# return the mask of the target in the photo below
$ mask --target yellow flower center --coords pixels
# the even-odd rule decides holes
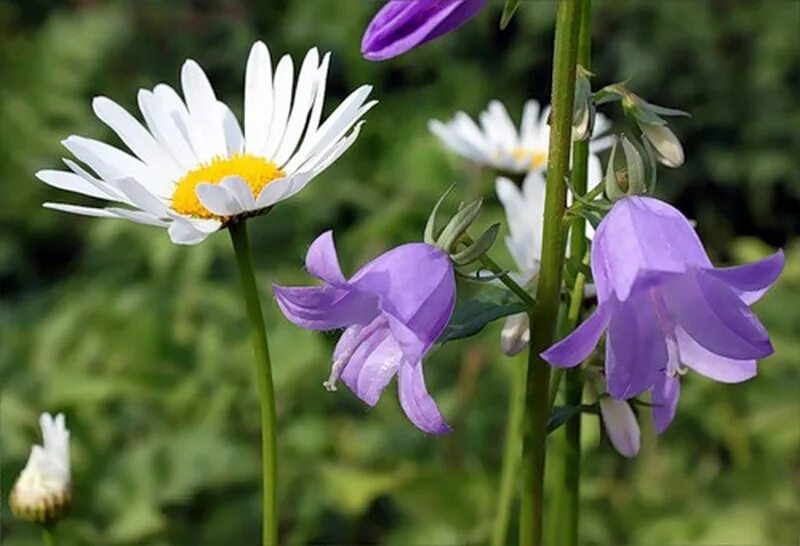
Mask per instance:
[[[179,180],[172,195],[171,209],[180,214],[197,218],[224,220],[224,217],[214,214],[202,205],[196,194],[197,186],[202,183],[219,184],[226,176],[240,176],[248,185],[256,198],[264,187],[273,181],[284,177],[285,173],[273,163],[263,158],[246,154],[238,154],[228,158],[217,157],[189,172]]]
[[[512,152],[512,156],[518,161],[529,159],[529,169],[533,170],[541,168],[545,166],[547,159],[547,153],[542,151],[537,151],[522,147],[517,147]]]

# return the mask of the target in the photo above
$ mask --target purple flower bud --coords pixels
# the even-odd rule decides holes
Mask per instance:
[[[404,53],[424,43],[437,38],[461,26],[474,16],[485,4],[487,0],[393,0],[388,2],[371,21],[363,37],[361,47],[363,56],[368,60],[377,61],[386,60]]]
[[[608,393],[616,399],[627,399],[652,389],[656,427],[661,433],[673,419],[679,393],[678,375],[684,365],[714,380],[731,383],[747,380],[756,375],[756,360],[770,355],[773,351],[768,332],[749,308],[777,279],[783,267],[784,259],[782,251],[758,262],[731,268],[714,268],[690,222],[672,206],[650,197],[628,197],[617,202],[598,228],[593,241],[591,265],[598,296],[598,306],[594,313],[571,334],[542,353],[542,357],[554,366],[567,367],[576,366],[591,354],[603,333],[607,330],[605,369]]]
[[[306,256],[306,269],[323,282],[323,286],[301,287],[273,286],[277,303],[288,320],[301,327],[312,330],[328,330],[346,328],[333,353],[333,364],[330,376],[323,386],[334,391],[337,380],[341,379],[365,403],[374,406],[393,377],[397,374],[400,403],[409,419],[420,429],[431,434],[445,434],[451,431],[428,392],[424,381],[422,361],[426,353],[443,332],[453,312],[455,301],[455,281],[452,263],[447,254],[437,247],[422,243],[407,244],[394,248],[368,263],[348,280],[342,275],[334,245],[332,232],[328,231],[319,236],[312,244]]]
[[[607,434],[614,448],[622,455],[629,458],[633,457],[639,452],[641,433],[635,414],[627,402],[618,400],[608,396],[604,396],[599,399],[600,411]]]

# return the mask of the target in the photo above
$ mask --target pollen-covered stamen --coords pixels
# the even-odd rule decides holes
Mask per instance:
[[[341,376],[345,367],[358,349],[377,332],[382,329],[388,327],[388,321],[385,316],[381,315],[364,327],[355,335],[355,339],[347,345],[343,351],[334,360],[330,374],[327,380],[322,383],[327,391],[332,392],[337,390],[336,383]]]
[[[246,154],[237,154],[228,158],[220,157],[215,158],[184,175],[177,183],[171,199],[171,209],[179,214],[196,218],[225,220],[204,207],[197,196],[197,186],[202,183],[218,184],[225,178],[229,176],[239,176],[247,183],[255,198],[270,183],[285,176],[284,172],[275,164],[264,158]]]

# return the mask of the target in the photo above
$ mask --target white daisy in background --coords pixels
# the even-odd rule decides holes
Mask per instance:
[[[138,103],[145,125],[112,100],[101,96],[92,101],[95,114],[118,135],[132,155],[106,143],[79,136],[70,136],[62,143],[87,169],[72,160],[64,159],[69,171],[46,170],[36,173],[38,178],[51,186],[93,197],[116,202],[123,206],[96,208],[57,203],[44,203],[48,208],[90,216],[127,219],[139,223],[167,228],[173,243],[194,245],[236,218],[260,214],[303,189],[308,182],[339,158],[357,138],[361,118],[377,101],[366,102],[372,86],[365,85],[352,92],[325,121],[321,121],[330,53],[320,57],[316,47],[306,54],[295,83],[292,57],[284,55],[273,69],[268,47],[259,41],[253,45],[247,62],[244,95],[244,130],[228,107],[217,99],[206,74],[194,60],[186,60],[180,73],[183,98],[169,85],[159,84],[153,90],[139,90]]]
[[[66,428],[64,414],[58,414],[54,419],[49,413],[43,413],[39,419],[43,440],[43,446],[37,445],[33,446],[27,463],[12,489],[9,503],[14,516],[21,520],[43,523],[50,522],[63,516],[71,503],[71,482],[69,432]]]
[[[546,170],[549,145],[550,128],[547,123],[550,107],[540,114],[540,104],[535,100],[530,100],[525,103],[519,131],[515,126],[503,104],[495,99],[479,117],[480,126],[464,112],[457,112],[451,121],[444,123],[435,119],[429,122],[429,129],[451,150],[475,163],[511,173],[523,173]],[[610,147],[613,143],[613,137],[594,137],[590,142],[590,150],[588,175],[589,185],[593,186],[600,182],[603,175],[600,160],[595,154]],[[611,123],[606,117],[598,113],[595,120],[593,135],[601,135],[610,129]]]
[[[530,171],[520,187],[506,177],[499,177],[496,181],[496,193],[504,209],[509,233],[505,240],[506,246],[517,267],[517,271],[509,273],[513,280],[522,286],[529,285],[539,271],[543,237],[545,186],[545,180],[541,171]],[[526,312],[507,317],[501,333],[501,348],[505,354],[512,356],[522,351],[529,341],[529,321]],[[586,235],[589,239],[593,238],[594,228],[586,223]],[[594,285],[587,285],[585,293],[588,297],[594,294]],[[596,179],[589,187],[590,190],[601,181]]]
[[[505,211],[507,225],[509,232],[505,239],[505,244],[517,267],[517,271],[509,273],[513,280],[522,286],[528,285],[539,272],[544,214],[545,181],[541,171],[532,171],[526,176],[521,188],[507,178],[499,177],[496,181],[496,193]],[[501,334],[501,348],[506,355],[513,356],[522,351],[529,342],[529,321],[527,313],[519,313],[506,318]]]

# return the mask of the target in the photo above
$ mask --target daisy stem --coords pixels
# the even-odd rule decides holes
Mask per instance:
[[[256,360],[257,381],[259,393],[261,418],[263,498],[263,546],[273,546],[278,544],[277,521],[277,448],[276,427],[277,423],[274,391],[266,330],[254,274],[249,238],[246,226],[246,219],[230,225],[229,229],[236,257],[243,294],[250,324],[250,328]]]
[[[537,306],[532,315],[527,377],[522,472],[522,487],[519,546],[541,546],[543,541],[544,476],[549,400],[550,367],[539,355],[553,343],[559,310],[564,258],[564,235],[562,221],[566,205],[566,178],[569,172],[571,138],[580,16],[580,0],[558,0],[556,16],[553,75],[551,128],[544,213],[542,258],[537,288]]]
[[[582,414],[579,412],[565,423],[565,447],[563,457],[562,475],[557,478],[560,490],[556,505],[557,515],[555,519],[561,534],[559,542],[561,546],[577,546],[579,533],[580,480],[581,448],[580,443]],[[581,0],[581,8],[578,53],[578,63],[586,70],[591,70],[591,0]],[[585,195],[587,190],[589,146],[589,139],[574,143],[573,158],[572,186],[577,194]],[[583,304],[586,276],[578,273],[573,284],[567,316],[567,331],[573,331],[578,325]],[[583,378],[579,367],[565,371],[565,406],[581,406],[583,391]],[[585,232],[585,218],[577,217],[572,224],[572,235],[570,241],[570,255],[580,260],[586,255],[588,248]]]
[[[42,540],[43,546],[55,546],[56,543],[55,538],[55,533],[54,528],[56,527],[52,524],[46,524],[42,526]]]

